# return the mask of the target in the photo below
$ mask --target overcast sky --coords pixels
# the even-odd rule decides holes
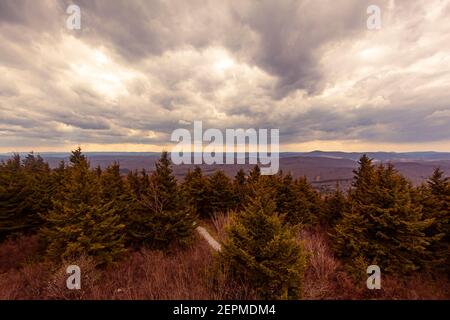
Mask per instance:
[[[205,128],[280,128],[281,151],[335,150],[352,151],[412,151],[425,150],[450,151],[450,0],[404,0],[230,1],[153,1],[102,1],[0,0],[0,152],[21,151],[67,151],[79,145],[87,151],[156,151],[169,147],[171,131],[178,128],[192,128],[192,120],[202,120]],[[73,2],[81,8],[81,30],[66,29],[66,9]],[[381,7],[381,30],[369,30],[366,25],[367,8],[371,3]]]

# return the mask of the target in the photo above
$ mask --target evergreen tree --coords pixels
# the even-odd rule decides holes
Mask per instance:
[[[261,171],[259,165],[255,165],[253,169],[249,172],[248,180],[247,180],[249,184],[256,184],[259,180],[261,176]]]
[[[330,196],[325,199],[325,212],[323,216],[323,222],[327,225],[333,227],[341,220],[343,214],[347,209],[347,200],[338,183],[334,192],[331,196]]]
[[[197,166],[193,171],[189,170],[187,174],[181,187],[184,200],[188,206],[192,207],[197,215],[204,218],[209,218],[212,213],[211,203],[209,202],[210,188],[209,179],[203,175],[201,169]]]
[[[306,177],[302,177],[295,180],[294,188],[300,203],[297,215],[299,215],[301,223],[305,225],[313,225],[317,224],[320,216],[323,210],[322,207],[322,201],[318,192],[314,190],[310,183],[308,183]]]
[[[364,156],[360,161],[360,167],[355,172],[354,189],[351,190],[350,203],[348,211],[344,212],[342,220],[335,226],[334,246],[339,256],[343,258],[351,270],[358,274],[364,273],[366,267],[372,264],[379,265],[383,272],[406,274],[418,269],[424,262],[421,257],[423,257],[429,244],[429,238],[424,234],[424,230],[433,222],[428,219],[423,219],[421,207],[415,206],[412,200],[412,189],[409,183],[399,174],[395,170],[391,163],[385,167],[381,165],[376,168],[371,164],[371,160]]]
[[[225,212],[236,207],[235,194],[234,195],[233,185],[229,178],[225,174],[222,170],[216,170],[209,178],[210,191],[208,199],[211,206],[212,212]]]
[[[55,195],[59,193],[62,190],[66,180],[67,176],[67,169],[66,165],[64,161],[61,161],[58,166],[58,167],[53,170],[52,173],[52,178],[53,194]]]
[[[276,183],[275,187],[277,191],[276,194],[276,207],[278,212],[286,216],[286,221],[294,225],[302,223],[302,210],[305,209],[306,205],[304,197],[303,197],[297,193],[295,187],[294,180],[291,174],[287,174],[284,178],[281,173]]]
[[[236,185],[240,186],[244,186],[246,182],[247,178],[245,172],[243,168],[240,168],[236,174],[235,177],[234,181]]]
[[[273,200],[274,194],[273,190],[261,183],[255,188],[256,196],[250,200],[249,204],[244,211],[232,217],[231,225],[227,230],[227,238],[220,253],[220,260],[233,277],[253,287],[261,299],[295,299],[301,297],[303,275],[306,267],[306,257],[303,247],[296,241],[295,230],[284,224],[276,212],[276,205]]]
[[[15,155],[10,159],[1,163],[0,168],[0,237],[3,238],[10,234],[27,228],[27,213],[20,205],[25,201],[26,195],[23,191],[25,189],[26,183],[25,177],[21,163],[20,155]]]
[[[114,209],[117,214],[119,215],[121,224],[125,225],[126,242],[130,241],[129,234],[129,227],[134,218],[133,214],[137,207],[137,198],[133,194],[129,185],[122,177],[120,173],[120,165],[115,162],[104,170],[99,177],[100,185],[100,202],[107,208]]]
[[[70,156],[69,159],[70,163],[75,167],[79,165],[84,168],[85,167],[87,166],[89,169],[89,164],[85,155],[82,153],[81,148],[82,147],[78,147],[78,148],[72,151]]]
[[[137,170],[133,170],[128,172],[126,181],[131,191],[136,197],[140,197],[141,191],[139,175]]]
[[[265,175],[260,177],[259,180],[260,181],[264,180],[263,181],[264,184],[275,192],[275,196],[277,196],[276,190],[277,190],[282,186],[284,177],[283,175],[283,171],[281,169],[277,174],[271,175]]]
[[[40,215],[51,207],[52,186],[51,173],[48,165],[42,158],[31,153],[22,162],[19,155],[15,155],[10,159],[0,164],[0,239],[4,238],[10,235],[16,235],[33,232],[37,231],[43,222]]]
[[[259,165],[255,165],[249,172],[247,179],[247,193],[246,198],[251,198],[255,196],[255,187],[256,189],[258,183],[262,177],[261,175],[261,171]],[[265,179],[266,177],[266,181],[268,176],[264,176]]]
[[[444,172],[437,167],[430,178],[428,179],[427,184],[421,191],[419,195],[423,205],[424,215],[426,218],[433,219],[433,223],[426,229],[426,233],[432,240],[429,249],[430,258],[438,268],[446,270],[450,275],[450,178],[444,176]]]
[[[349,196],[355,201],[359,202],[363,204],[369,204],[373,202],[372,195],[374,192],[373,184],[375,180],[375,169],[371,159],[366,155],[364,154],[358,162],[359,166],[355,171],[353,169],[354,177],[352,184],[353,189]]]
[[[94,171],[98,179],[99,178],[102,176],[102,169],[100,165],[98,165],[95,169],[95,171]]]
[[[138,204],[133,215],[130,233],[133,238],[135,243],[142,244],[154,248],[166,248],[172,243],[176,242],[183,245],[191,242],[196,223],[195,215],[191,207],[184,206],[179,195],[180,191],[170,165],[167,152],[163,152],[161,158],[156,164],[156,170],[152,173],[148,190],[144,191],[142,197],[138,200]]]
[[[148,191],[150,183],[149,175],[147,173],[145,169],[142,169],[141,172],[136,171],[130,171],[127,176],[127,184],[131,191],[137,199],[142,199],[143,195]]]
[[[118,259],[125,252],[123,231],[124,225],[120,223],[120,218],[115,208],[101,202],[99,183],[96,173],[90,170],[88,161],[79,148],[71,153],[70,165],[67,169],[66,180],[59,195],[53,204],[54,208],[45,215],[47,226],[41,231],[47,245],[47,254],[50,259],[57,260],[73,258],[85,254],[93,256],[99,264],[108,264]]]
[[[241,167],[236,174],[234,178],[233,185],[235,197],[235,200],[237,204],[238,209],[243,209],[243,208],[246,203],[249,191],[248,188],[247,178],[245,172]]]
[[[100,198],[103,203],[107,203],[114,202],[116,207],[121,207],[125,204],[122,203],[129,200],[130,191],[127,184],[125,182],[120,173],[120,165],[116,162],[106,168],[98,177],[100,178]]]
[[[156,195],[155,194],[155,190],[158,194],[157,199],[153,198],[148,200],[154,201],[153,206],[159,206],[161,210],[177,210],[180,206],[180,197],[176,179],[174,175],[170,164],[170,160],[168,156],[168,152],[163,151],[160,159],[155,165],[156,169],[152,174],[150,178],[151,186],[157,189],[152,191],[152,196]]]
[[[276,205],[276,211],[284,216],[286,222],[292,225],[303,225],[310,226],[317,222],[317,217],[321,209],[320,198],[316,191],[314,191],[304,177],[295,181],[290,173],[283,176],[283,172],[281,170],[277,175],[265,176],[260,178],[260,181],[264,181],[265,184],[275,191],[274,198]]]
[[[242,171],[240,175],[240,188],[245,191],[245,196],[250,198],[254,196],[254,188],[262,181],[268,187],[275,191],[274,196],[274,200],[276,204],[276,211],[284,216],[285,220],[292,225],[313,225],[318,222],[318,217],[322,210],[321,198],[318,194],[307,181],[305,177],[295,180],[289,172],[286,176],[281,170],[277,175],[261,176],[259,167],[255,166],[251,172],[249,177],[245,182],[245,187],[242,187],[243,182]]]
[[[24,205],[30,213],[29,218],[30,224],[35,232],[42,224],[41,214],[47,212],[52,206],[52,194],[54,190],[52,184],[51,171],[48,164],[43,159],[40,155],[35,156],[33,153],[27,155],[23,162],[24,173],[26,178],[26,180],[25,193],[28,193]]]

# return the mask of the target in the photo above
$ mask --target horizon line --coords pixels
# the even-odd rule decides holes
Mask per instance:
[[[273,152],[276,153],[311,153],[315,152],[332,153],[395,153],[400,154],[411,153],[450,153],[450,151],[419,150],[415,151],[385,151],[381,150],[373,151],[353,151],[331,150],[313,150],[311,151],[285,151]],[[18,151],[0,152],[0,155],[25,154],[62,154],[71,154],[72,150],[70,151]],[[134,153],[161,153],[165,150],[157,151],[82,151],[85,154],[99,153],[103,154]],[[237,154],[245,152],[228,152],[228,153],[237,153]],[[247,152],[244,153],[257,153],[259,152]],[[227,151],[222,153],[226,154],[227,153]],[[191,152],[194,154],[197,152]]]

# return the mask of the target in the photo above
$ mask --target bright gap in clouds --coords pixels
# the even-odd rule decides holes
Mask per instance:
[[[0,12],[3,17],[26,10],[27,15],[16,20],[0,19],[0,139],[0,151],[63,150],[80,144],[105,150],[113,146],[157,151],[167,144],[171,131],[199,119],[212,128],[280,128],[280,142],[290,150],[331,149],[352,150],[450,150],[449,126],[450,44],[449,0],[380,1],[383,22],[381,30],[373,31],[366,28],[366,4],[361,0],[324,1],[252,2],[245,3],[213,2],[205,9],[204,3],[186,2],[182,5],[166,2],[154,7],[148,1],[110,2],[94,1],[82,2],[82,29],[68,31],[61,22],[66,15],[56,1],[49,1],[49,9],[38,11],[41,6],[21,1],[10,1]]]
[[[95,48],[91,47],[79,40],[69,36],[62,44],[64,49],[78,48],[77,55],[71,55],[69,60],[70,72],[68,75],[74,83],[78,83],[92,89],[97,93],[109,100],[114,100],[121,96],[128,95],[127,85],[134,79],[139,76],[137,72],[127,68],[117,63],[104,52],[102,48]]]
[[[214,65],[215,70],[219,72],[223,72],[233,67],[234,63],[234,61],[230,58],[226,57],[222,57],[224,58],[219,59]]]

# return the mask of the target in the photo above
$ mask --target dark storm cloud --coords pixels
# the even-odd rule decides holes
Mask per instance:
[[[379,108],[369,107],[360,109],[345,113],[334,111],[330,108],[318,108],[310,111],[294,119],[286,126],[280,124],[283,129],[281,133],[283,142],[303,142],[318,139],[328,140],[351,139],[382,143],[387,141],[397,143],[414,142],[444,141],[449,139],[450,135],[449,128],[450,114],[448,104],[436,107],[427,107],[417,108],[411,113],[411,106],[405,106],[393,108],[380,112]]]
[[[446,18],[450,9],[450,1],[380,1],[384,27],[377,32],[366,29],[367,7],[372,1],[361,0],[283,1],[160,1],[78,0],[82,15],[82,29],[70,31],[65,28],[66,8],[72,1],[0,0],[0,74],[0,148],[13,146],[16,139],[18,146],[41,145],[56,146],[64,143],[121,144],[167,144],[172,130],[181,127],[189,127],[193,120],[202,120],[206,126],[223,129],[236,127],[279,128],[284,143],[323,141],[357,140],[363,145],[367,142],[409,144],[450,140],[450,109],[448,88],[450,84],[450,47],[446,41],[450,33],[450,24]]]
[[[221,16],[222,12],[214,12],[214,5],[221,7],[218,3],[199,1],[142,1],[138,0],[126,1],[96,1],[82,0],[77,2],[83,11],[83,18],[86,25],[86,32],[82,34],[93,41],[112,46],[118,53],[131,62],[142,59],[151,55],[159,55],[167,50],[174,49],[184,46],[190,46],[199,47],[206,46],[215,41],[218,33],[214,33],[214,24],[221,22],[211,18],[217,13]],[[224,26],[216,26],[220,29]]]
[[[366,17],[365,10],[368,6],[367,1],[347,1],[336,4],[336,1],[329,0],[321,1],[293,1],[264,1],[254,2],[252,8],[247,15],[240,15],[240,22],[250,27],[259,36],[258,47],[249,58],[262,68],[275,75],[280,79],[277,94],[281,97],[293,90],[303,89],[309,92],[316,92],[322,87],[322,75],[318,63],[320,56],[320,49],[323,45],[344,37],[349,37],[364,30]]]
[[[63,14],[66,7],[62,1],[46,0],[41,0],[37,1],[33,0],[2,0],[0,3],[0,25],[10,24],[19,27],[29,27],[28,32],[39,31],[48,31],[52,29],[59,28],[64,18]]]
[[[81,34],[94,42],[111,46],[128,61],[135,62],[152,55],[159,55],[166,51],[188,46],[203,48],[210,45],[219,44],[238,54],[239,58],[251,64],[255,64],[279,79],[274,96],[281,98],[293,90],[302,89],[308,92],[316,92],[322,88],[323,76],[319,66],[320,50],[323,45],[365,31],[366,9],[370,1],[352,0],[344,1],[338,4],[334,0],[312,1],[287,0],[283,1],[255,1],[242,4],[232,1],[219,2],[215,1],[172,1],[99,1],[83,0],[78,2],[83,10],[87,31]]]
[[[110,128],[108,124],[105,120],[93,117],[84,117],[86,116],[77,117],[76,115],[72,115],[69,117],[61,119],[61,122],[78,128],[85,129],[101,130],[105,130]]]

